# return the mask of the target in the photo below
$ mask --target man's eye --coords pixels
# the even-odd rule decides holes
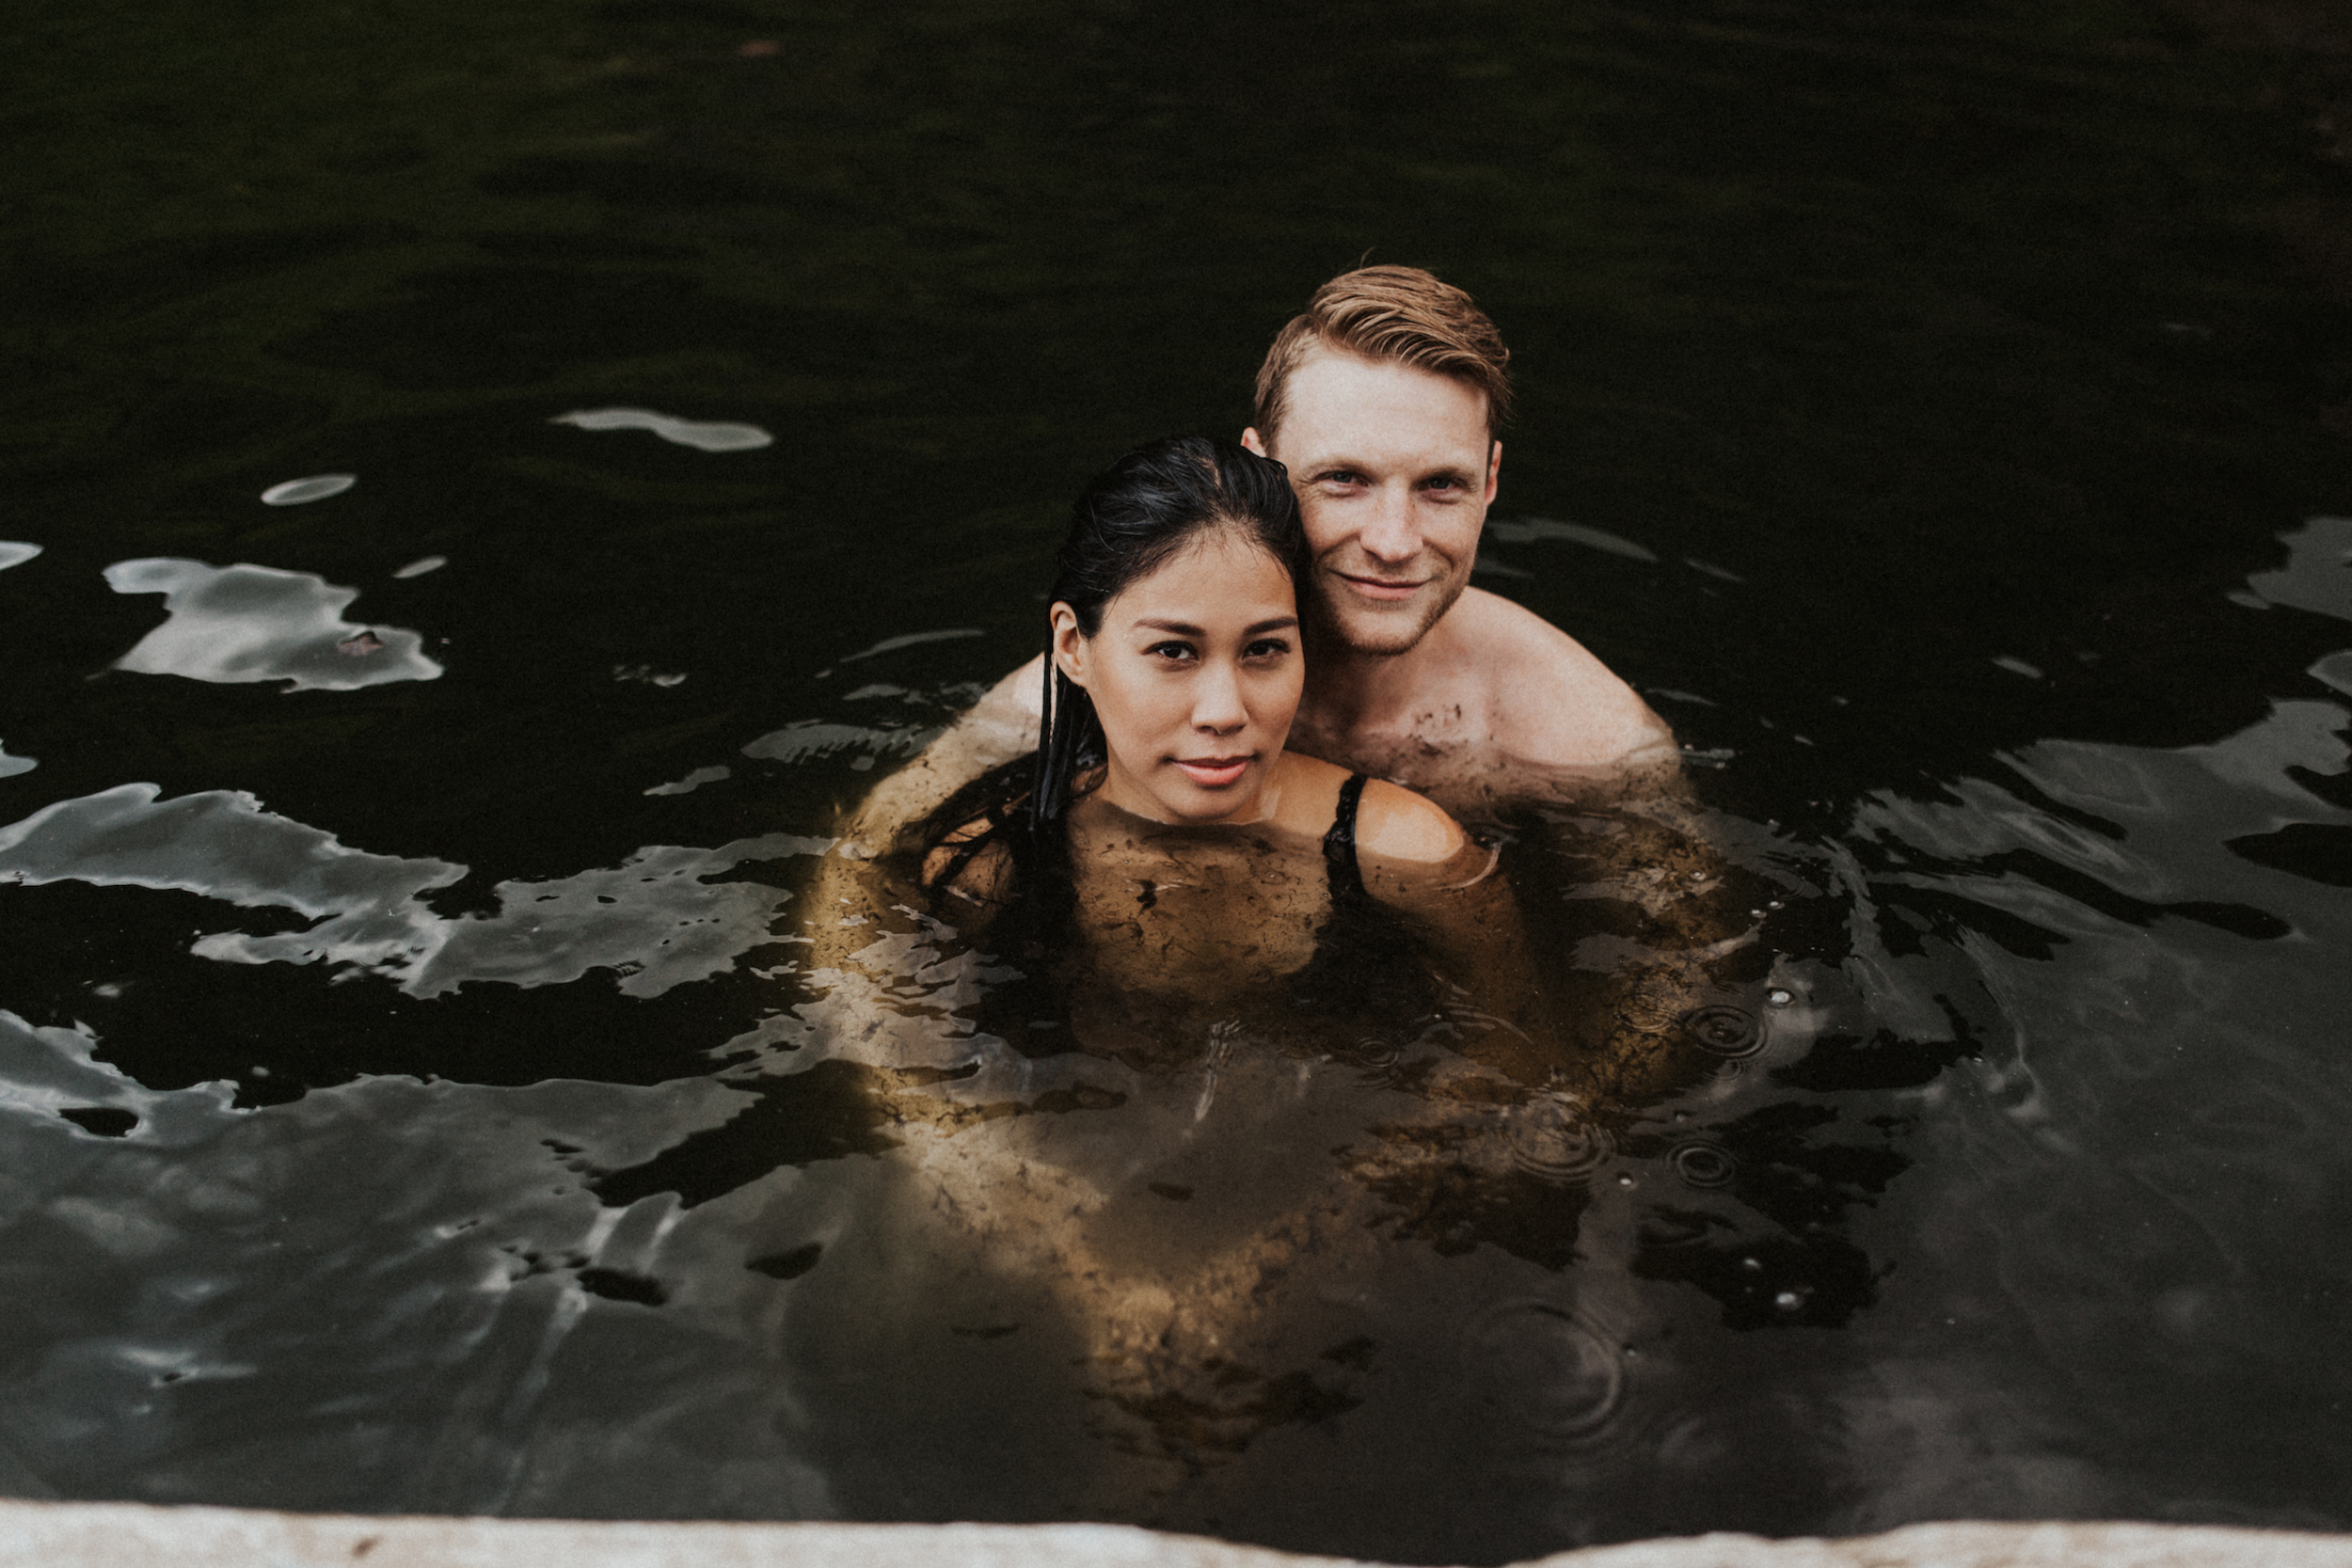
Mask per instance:
[[[1332,470],[1321,476],[1323,483],[1343,485],[1359,485],[1365,483],[1364,476],[1352,470]]]

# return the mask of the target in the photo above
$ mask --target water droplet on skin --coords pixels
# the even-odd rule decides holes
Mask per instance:
[[[1794,1312],[1802,1307],[1804,1301],[1797,1291],[1786,1291],[1777,1294],[1774,1299],[1774,1307],[1782,1312]]]
[[[1617,1184],[1621,1187],[1629,1188],[1634,1185],[1634,1180],[1629,1174],[1620,1174],[1617,1179]]]
[[[1780,911],[1786,907],[1784,901],[1775,899],[1768,901],[1767,908],[1772,911]]]
[[[1792,1004],[1794,998],[1791,992],[1783,989],[1772,989],[1767,995],[1768,1004],[1775,1007],[1785,1007]]]
[[[1763,1266],[1760,1259],[1752,1256],[1742,1258],[1740,1265],[1743,1271],[1753,1273],[1761,1273]]]

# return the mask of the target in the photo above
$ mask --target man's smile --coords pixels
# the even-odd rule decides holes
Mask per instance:
[[[1410,597],[1426,584],[1427,579],[1392,580],[1341,572],[1333,572],[1355,592],[1367,598],[1385,601],[1400,600]]]

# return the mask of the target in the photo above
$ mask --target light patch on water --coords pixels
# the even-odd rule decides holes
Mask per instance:
[[[43,552],[43,546],[35,544],[8,541],[0,541],[0,571],[27,562]]]
[[[2025,660],[2010,656],[1997,656],[1990,661],[2002,669],[2032,680],[2044,679],[2044,672],[2038,667]]]
[[[2248,587],[2267,603],[2306,610],[2352,621],[2352,517],[2318,516],[2309,519],[2302,529],[2279,536],[2289,546],[2290,558],[2285,567],[2249,577]]]
[[[422,635],[407,628],[360,626],[342,617],[359,591],[328,583],[317,575],[243,563],[219,568],[193,560],[145,557],[107,566],[103,576],[117,594],[164,594],[167,619],[114,663],[116,669],[228,684],[285,680],[288,691],[310,689],[347,690],[401,681],[437,679],[444,670],[421,652]]]
[[[278,507],[304,504],[342,494],[357,485],[357,476],[345,473],[332,473],[307,477],[276,484],[262,492],[260,499],[263,504]]]
[[[911,755],[929,740],[935,731],[916,728],[888,729],[811,721],[799,721],[758,737],[741,747],[743,755],[795,764],[853,751],[869,759],[878,756]]]
[[[422,576],[439,569],[448,563],[448,558],[440,555],[430,555],[412,562],[395,570],[391,575],[394,579],[408,579]]]
[[[856,662],[914,646],[939,641],[984,636],[983,628],[961,627],[920,632],[891,637],[855,653],[843,657],[838,662],[845,663]]]
[[[731,777],[731,769],[723,765],[696,768],[681,780],[650,787],[643,792],[649,797],[674,796],[688,794],[704,784],[725,781]]]
[[[2352,696],[2352,650],[2344,650],[2328,655],[2312,664],[2306,673],[2337,691]]]
[[[1524,518],[1489,521],[1486,532],[1503,543],[1521,544],[1542,541],[1565,541],[1635,561],[1654,563],[1660,559],[1646,547],[1613,531],[1587,525],[1534,516]]]
[[[13,756],[7,752],[4,746],[0,746],[0,778],[13,777],[33,770],[38,765],[36,760],[28,757]]]
[[[793,895],[760,883],[703,881],[743,863],[825,853],[833,841],[783,833],[736,841],[715,849],[650,845],[615,866],[544,882],[501,882],[497,914],[447,917],[429,908],[422,895],[462,879],[468,868],[443,860],[388,857],[343,846],[333,834],[267,812],[248,793],[211,791],[158,801],[159,786],[139,783],[54,804],[0,832],[0,879],[31,885],[66,880],[192,892],[243,907],[285,907],[318,921],[307,930],[262,936],[229,931],[205,936],[190,948],[198,956],[228,962],[326,963],[393,980],[407,994],[428,998],[487,980],[526,988],[566,983],[602,967],[614,972],[625,995],[650,997],[731,969],[738,956],[771,940],[770,927]]]
[[[1694,558],[1684,558],[1684,564],[1707,576],[1736,584],[1744,584],[1746,580],[1743,577],[1721,566]]]
[[[173,1147],[208,1136],[216,1121],[230,1111],[236,1085],[217,1080],[166,1092],[151,1091],[94,1055],[96,1037],[78,1029],[35,1026],[10,1011],[0,1010],[0,1107],[53,1113],[68,1109],[108,1108],[134,1115],[137,1122],[125,1136],[145,1144]],[[67,1137],[78,1140],[98,1139],[100,1135],[63,1121]]]
[[[635,429],[646,430],[666,441],[711,452],[755,450],[771,445],[773,437],[767,430],[752,424],[719,421],[694,421],[641,408],[610,407],[571,412],[555,417],[550,422],[572,425],[587,431]]]

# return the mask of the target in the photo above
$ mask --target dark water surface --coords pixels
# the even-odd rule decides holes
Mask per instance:
[[[2295,56],[2218,47],[2168,11],[2129,4],[787,5],[711,0],[137,8],[100,2],[20,16],[0,59],[8,372],[0,395],[0,1492],[90,1498],[632,1517],[1115,1518],[1402,1560],[1485,1560],[1653,1532],[1856,1530],[1950,1515],[2352,1524],[2346,1311],[2352,992],[2352,309],[2327,270],[2352,191],[2288,92]],[[1576,631],[1677,726],[1751,942],[1689,1078],[1601,1118],[1467,1065],[1441,1021],[1401,1019],[1385,1041],[1219,1033],[1142,1065],[976,1027],[1001,970],[912,924],[890,957],[902,984],[866,997],[798,961],[836,814],[1036,640],[1045,556],[1076,485],[1136,439],[1240,425],[1262,345],[1317,281],[1365,256],[1428,265],[1474,291],[1514,342],[1526,390],[1480,579]],[[974,1148],[1096,1171],[1141,1234],[1206,1255],[1280,1195],[1343,1187],[1370,1205],[1199,1386],[1122,1382],[1086,1301],[1020,1265],[1058,1233],[939,1217]],[[1504,857],[1557,963],[1607,972],[1661,894],[1586,877],[1606,816],[1522,827]],[[876,1106],[976,1106],[971,1132],[929,1136]],[[1398,1133],[1443,1104],[1459,1137]]]

